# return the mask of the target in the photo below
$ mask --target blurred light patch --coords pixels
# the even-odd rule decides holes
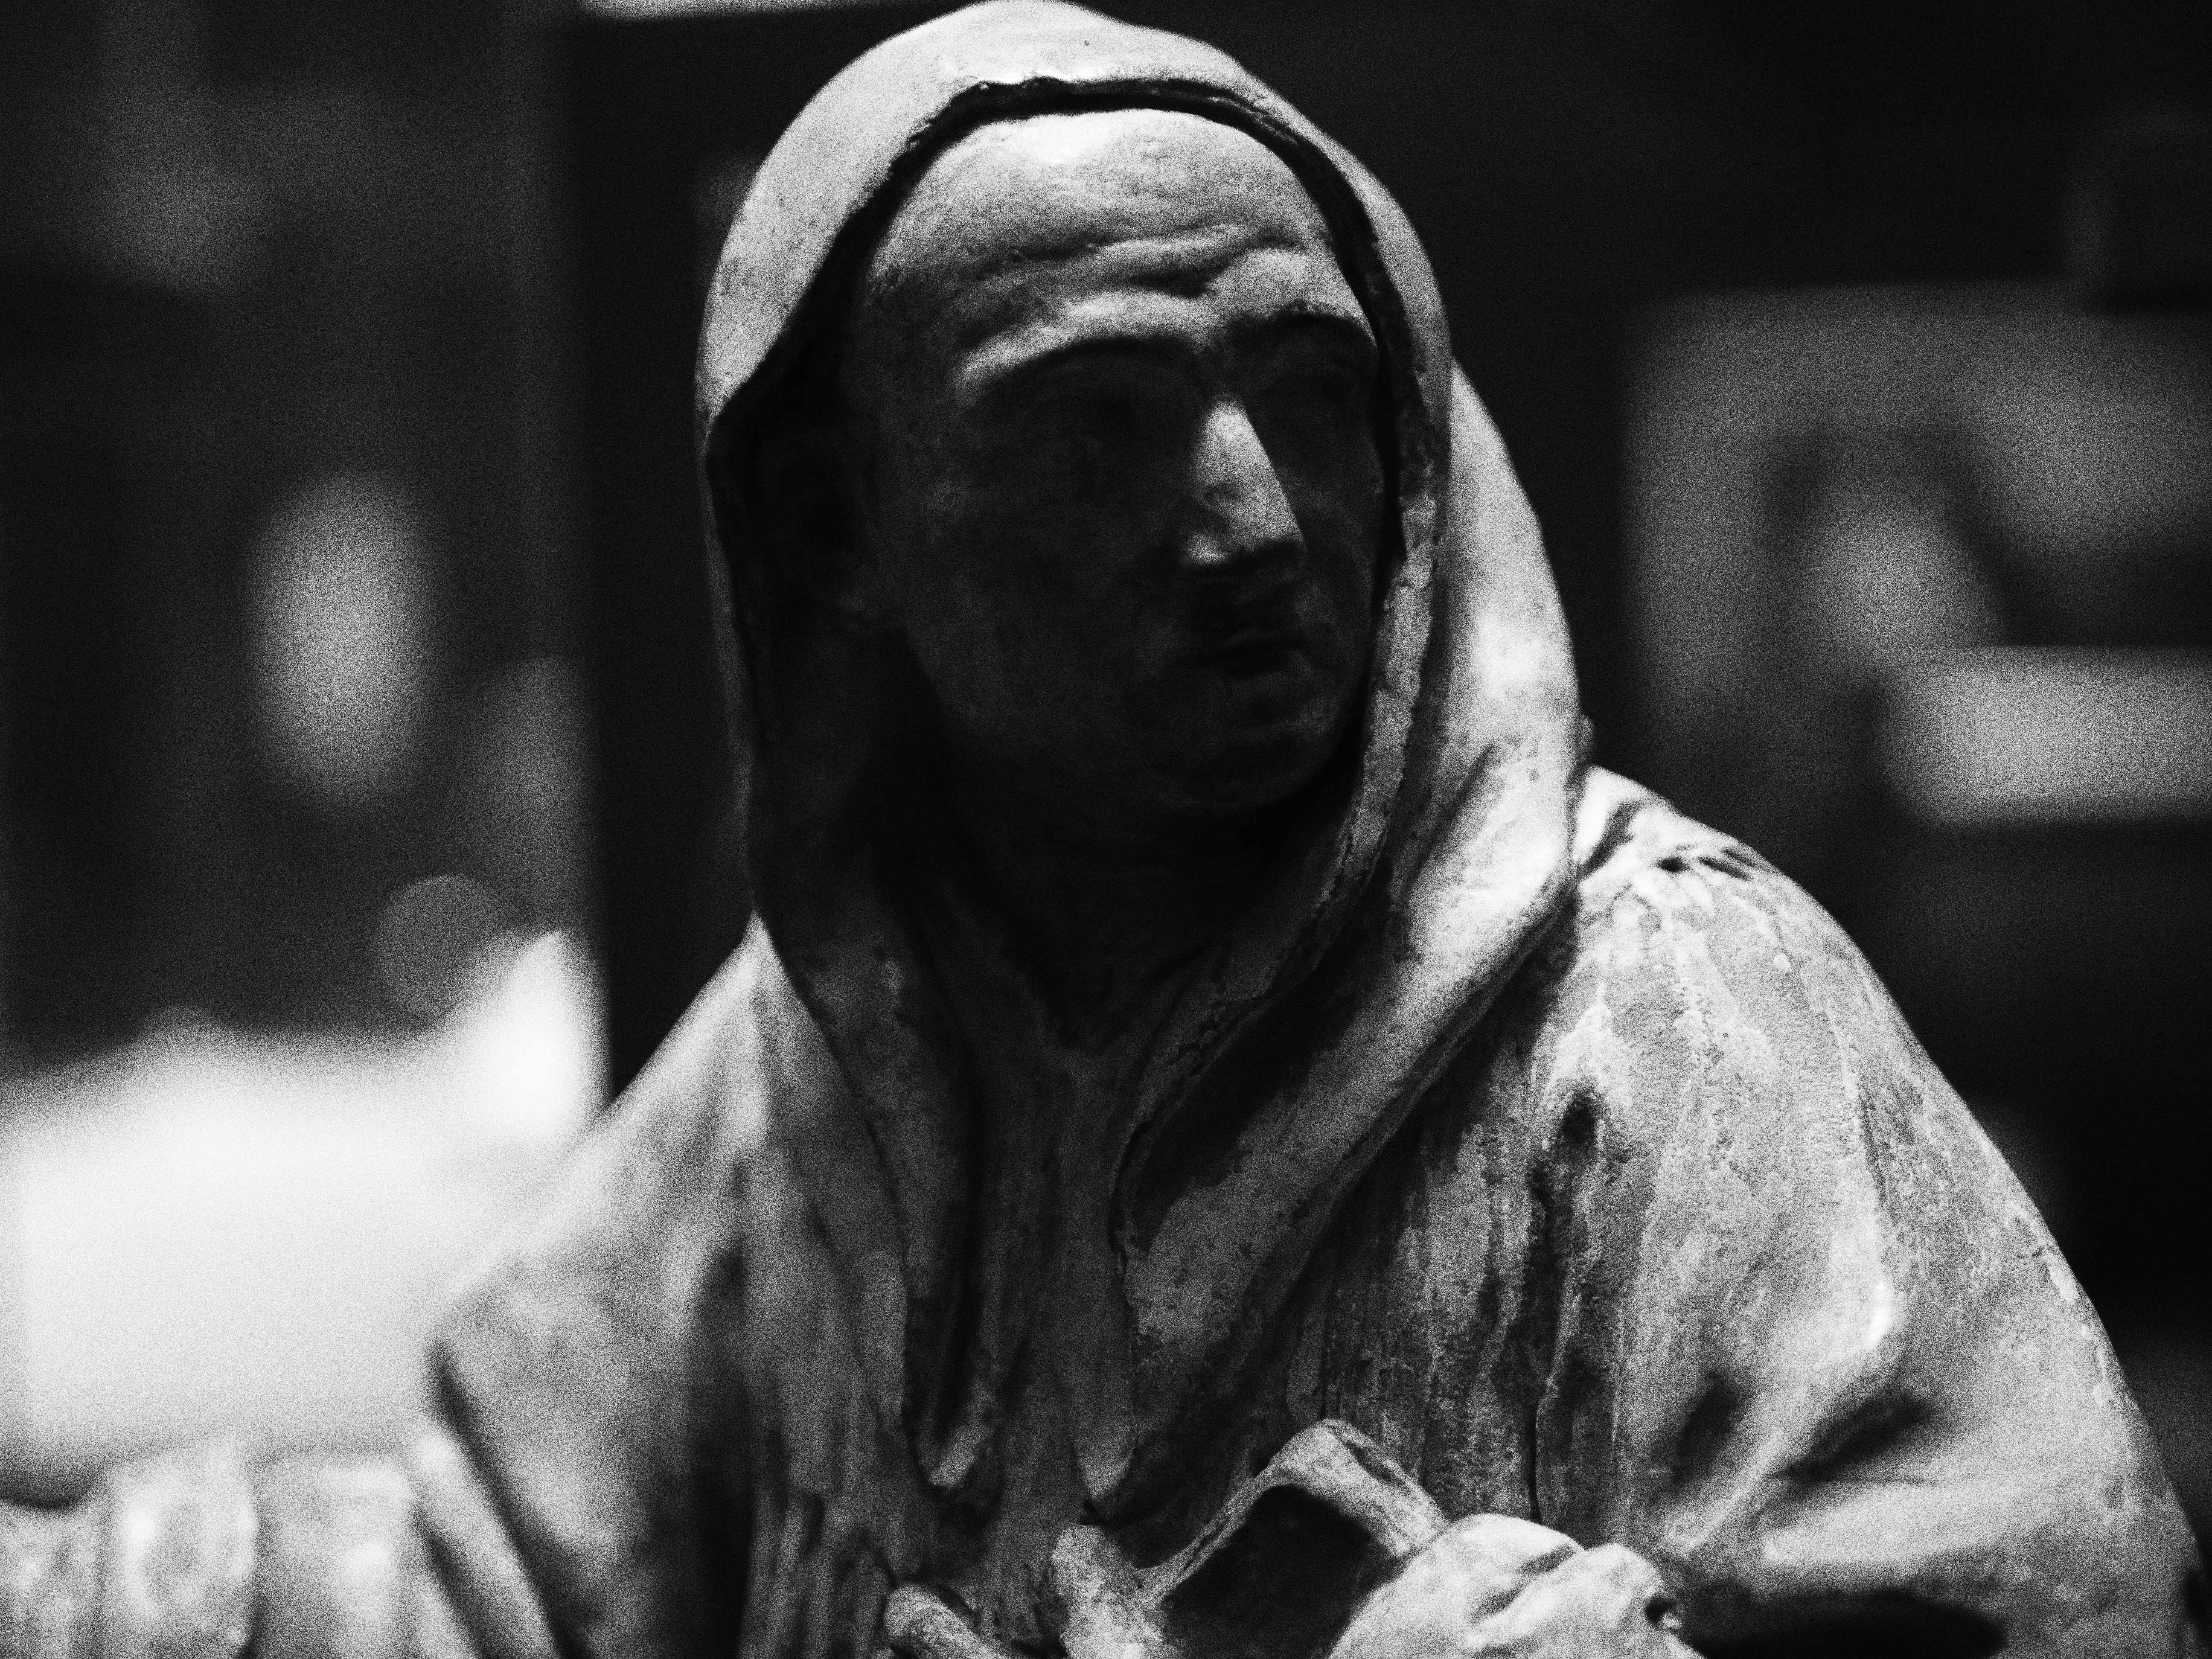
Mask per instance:
[[[2212,820],[2212,656],[2203,653],[2003,647],[1941,652],[1893,681],[1880,746],[1887,779],[1903,806],[1923,821],[1947,827]]]
[[[386,994],[396,1007],[427,1020],[441,1017],[464,1000],[485,956],[511,955],[514,941],[506,931],[506,916],[497,899],[482,884],[465,875],[444,874],[413,883],[397,892],[381,911],[374,936],[374,956]]]
[[[1799,605],[1814,635],[1809,646],[1826,655],[1829,670],[1849,680],[1884,674],[1933,650],[2001,638],[1997,604],[1972,555],[1937,503],[1896,477],[1885,475],[1862,458],[1837,465],[1800,550]]]
[[[107,1462],[196,1437],[234,1432],[270,1449],[391,1447],[423,1407],[422,1347],[446,1289],[573,1144],[603,1101],[599,995],[589,961],[565,934],[550,933],[516,951],[442,1024],[411,1039],[244,1035],[179,1017],[106,1060],[9,1085],[0,1100],[0,1496],[72,1497]]]
[[[282,501],[271,517],[259,547],[255,608],[259,726],[270,758],[295,782],[328,805],[358,813],[379,805],[403,783],[417,752],[428,690],[429,653],[422,528],[408,495],[391,482],[371,475],[344,474],[313,481]]]
[[[1981,424],[1991,506],[2012,543],[2028,552],[2069,562],[2096,563],[2112,548],[2157,538],[2191,539],[2212,513],[2212,398],[2193,372],[2203,370],[2202,349],[2165,333],[2096,335],[2085,323],[2073,337],[2037,344],[1978,368],[1966,380],[1966,404]]]

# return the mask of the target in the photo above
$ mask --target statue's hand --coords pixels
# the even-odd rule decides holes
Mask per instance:
[[[1260,1474],[1245,1483],[1181,1555],[1140,1571],[1099,1528],[1077,1525],[1060,1534],[1051,1558],[1048,1618],[1066,1659],[1217,1659],[1221,1654],[1312,1654],[1335,1636],[1331,1659],[1695,1659],[1675,1635],[1671,1599],[1654,1567],[1617,1544],[1585,1551],[1571,1538],[1528,1521],[1487,1514],[1450,1523],[1437,1504],[1371,1441],[1344,1424],[1327,1420],[1297,1435]],[[904,1586],[892,1595],[884,1619],[888,1644],[901,1659],[1015,1659],[1010,1650],[978,1635],[959,1612],[922,1586]]]
[[[1583,1552],[1571,1539],[1527,1521],[1480,1515],[1447,1527],[1362,1604],[1331,1650],[1331,1659],[1695,1659],[1672,1632],[1671,1601],[1656,1571],[1634,1552],[1613,1544]],[[1063,1534],[1052,1563],[1065,1659],[1205,1659],[1207,1648],[1189,1649],[1170,1638],[1118,1551],[1093,1528],[1078,1527]],[[928,1589],[909,1585],[894,1591],[884,1616],[887,1644],[898,1659],[1021,1659],[1015,1650],[978,1635],[964,1617]]]
[[[1643,1558],[1617,1544],[1584,1551],[1571,1539],[1530,1522],[1491,1514],[1469,1517],[1448,1527],[1364,1602],[1333,1650],[1332,1659],[1685,1659],[1692,1653],[1674,1634],[1673,1605],[1657,1573]]]

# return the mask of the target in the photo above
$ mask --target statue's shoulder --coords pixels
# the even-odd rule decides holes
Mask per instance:
[[[1666,967],[1665,945],[1696,939],[1729,943],[1752,953],[1734,966],[1756,980],[1773,972],[1794,975],[1808,966],[1845,969],[1854,976],[1866,972],[1863,958],[1832,919],[1797,884],[1739,838],[1692,818],[1652,790],[1616,774],[1593,768],[1586,780],[1577,810],[1573,854],[1577,873],[1569,909],[1570,925],[1555,942],[1555,969],[1602,951],[1613,968],[1661,946],[1649,965]]]
[[[1686,1133],[1719,1114],[1740,1131],[1767,1120],[1810,1133],[1823,1120],[1838,1130],[1857,1124],[1869,1090],[1885,1095],[1921,1121],[1958,1117],[1955,1103],[1863,956],[1829,915],[1796,884],[1736,838],[1693,820],[1644,787],[1609,773],[1592,771],[1579,808],[1576,833],[1577,880],[1559,923],[1536,952],[1506,1013],[1547,1099],[1602,1104],[1619,1130],[1638,1138]]]
[[[1694,876],[1701,870],[1729,880],[1765,886],[1779,883],[1773,896],[1800,895],[1761,855],[1736,838],[1692,818],[1650,788],[1618,774],[1594,767],[1587,773],[1576,809],[1573,853],[1577,875],[1577,907],[1585,913],[1620,897],[1644,875]],[[1649,884],[1638,896],[1664,902],[1682,896],[1666,883]]]

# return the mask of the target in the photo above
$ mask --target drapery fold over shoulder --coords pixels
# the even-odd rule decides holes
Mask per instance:
[[[2197,1553],[2100,1326],[2030,1203],[1833,922],[1757,855],[1616,775],[1588,769],[1568,642],[1537,529],[1492,423],[1457,369],[1427,262],[1396,205],[1355,161],[1218,52],[1047,0],[994,0],[915,27],[854,63],[809,105],[761,168],[714,276],[698,364],[699,433],[757,916],[745,940],[617,1107],[451,1304],[431,1353],[436,1419],[404,1458],[321,1466],[220,1455],[118,1476],[75,1512],[0,1512],[0,1656],[478,1654],[501,1659],[875,1659],[887,1595],[908,1582],[938,1588],[991,1638],[1046,1651],[1056,1626],[1046,1564],[1066,1528],[1095,1526],[1139,1565],[1171,1558],[1292,1435],[1335,1418],[1377,1443],[1453,1517],[1497,1512],[1641,1553],[1680,1602],[1683,1638],[1714,1659],[1856,1654],[2176,1659],[2205,1651]],[[1344,755],[1311,789],[1259,903],[1183,980],[1132,1069],[1110,1176],[1110,1308],[1078,1310],[1127,1334],[1122,1393],[1056,1371],[975,1268],[997,1212],[981,1200],[986,1110],[976,1017],[919,930],[903,830],[930,736],[900,653],[836,617],[763,534],[762,440],[819,411],[859,268],[905,191],[948,143],[989,120],[1115,106],[1175,108],[1242,130],[1280,157],[1314,198],[1381,349],[1380,439],[1394,499],[1364,705]]]

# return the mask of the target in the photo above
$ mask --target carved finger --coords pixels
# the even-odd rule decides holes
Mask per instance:
[[[1369,1598],[1334,1648],[1331,1659],[1407,1659],[1455,1654],[1468,1629],[1512,1602],[1526,1587],[1579,1552],[1571,1538],[1531,1522],[1501,1515],[1466,1517],[1450,1526],[1410,1560],[1402,1571]]]
[[[1058,1540],[1051,1559],[1050,1573],[1058,1633],[1067,1659],[1153,1659],[1165,1645],[1150,1612],[1142,1601],[1134,1576],[1121,1553],[1097,1528],[1078,1527],[1066,1529]]]
[[[1606,1545],[1574,1555],[1528,1584],[1511,1602],[1468,1629],[1456,1651],[1469,1659],[1686,1659],[1691,1651],[1674,1637],[1674,1602],[1657,1571],[1644,1558],[1619,1545]]]

